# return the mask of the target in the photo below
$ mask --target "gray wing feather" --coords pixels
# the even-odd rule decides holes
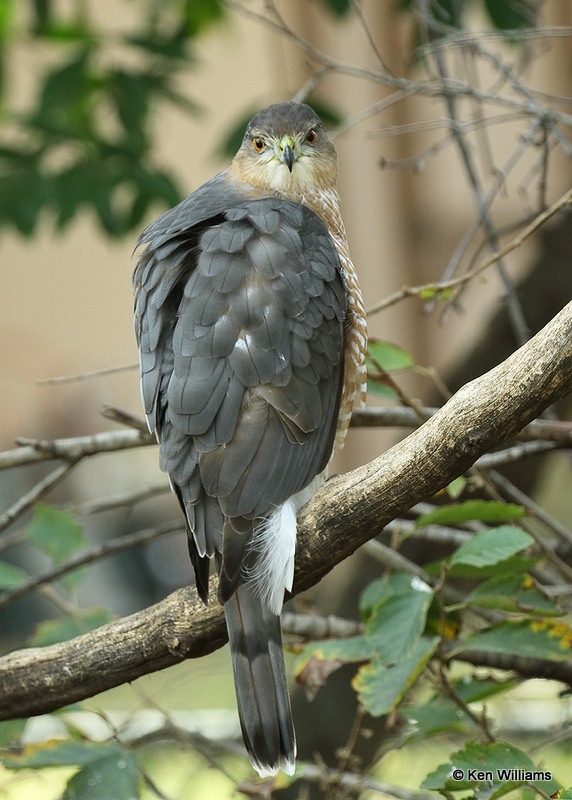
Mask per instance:
[[[327,462],[332,445],[343,364],[343,323],[347,304],[335,248],[322,222],[308,208],[280,199],[249,200],[234,193],[219,175],[147,229],[140,240],[150,242],[136,270],[136,323],[140,350],[143,401],[150,425],[161,441],[161,464],[181,487],[181,479],[201,484],[207,495],[217,499],[226,514],[252,518],[268,512],[311,481],[317,465]],[[184,494],[187,506],[205,501],[196,488]],[[200,551],[213,551],[212,545],[201,543]],[[168,419],[168,434],[161,433]]]

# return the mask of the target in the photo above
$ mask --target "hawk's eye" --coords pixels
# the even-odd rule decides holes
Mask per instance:
[[[309,144],[313,144],[316,142],[317,138],[317,133],[315,129],[310,129],[307,134],[306,136],[306,140]]]
[[[264,149],[266,145],[265,141],[261,138],[258,137],[253,140],[253,144],[256,151],[260,152]]]

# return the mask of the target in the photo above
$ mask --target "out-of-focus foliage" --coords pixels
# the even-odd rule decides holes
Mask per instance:
[[[0,36],[3,64],[15,49],[37,46],[46,50],[48,67],[38,76],[33,95],[24,110],[12,109],[9,69],[1,72],[2,113],[0,119],[0,226],[12,226],[25,236],[33,235],[42,212],[49,212],[58,230],[63,230],[78,213],[86,208],[94,212],[106,234],[117,237],[138,227],[150,204],[174,205],[182,196],[174,176],[156,164],[153,151],[152,120],[166,102],[175,104],[189,113],[197,113],[197,106],[177,89],[179,75],[193,66],[193,49],[195,38],[226,15],[221,0],[189,0],[185,2],[144,4],[133,25],[121,31],[104,31],[91,20],[89,4],[78,4],[73,12],[62,10],[61,5],[44,0],[29,3],[26,17],[15,0],[1,0],[0,5]]]
[[[195,66],[194,46],[198,37],[227,18],[228,11],[223,0],[178,0],[140,4],[133,22],[123,30],[103,29],[92,20],[90,3],[78,3],[70,10],[54,0],[31,0],[26,5],[16,0],[0,0],[0,228],[11,227],[28,237],[35,233],[39,219],[46,214],[53,219],[56,229],[61,231],[83,210],[92,211],[106,234],[115,238],[139,229],[150,205],[174,206],[183,196],[175,176],[156,162],[152,124],[166,104],[174,104],[191,115],[201,111],[194,100],[179,90],[180,77]],[[37,76],[33,94],[23,110],[14,108],[11,72],[4,67],[14,50],[36,46],[46,51],[48,67]],[[325,6],[336,18],[349,13],[351,0],[322,0]],[[232,156],[245,128],[242,119],[220,150]],[[326,121],[336,119],[335,113],[319,107]],[[131,16],[133,5],[125,0],[116,0],[126,4]]]
[[[481,5],[493,26],[502,31],[509,31],[522,29],[534,25],[536,18],[536,7],[539,3],[534,0],[429,0],[428,7],[435,24],[435,31],[437,35],[451,32],[451,28],[463,29],[463,15],[471,7]],[[410,12],[416,5],[415,0],[401,0],[400,7]]]

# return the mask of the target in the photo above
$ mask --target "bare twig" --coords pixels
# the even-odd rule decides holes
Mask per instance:
[[[61,376],[41,379],[37,381],[37,385],[52,385],[82,381],[100,377],[121,372],[136,370],[138,366],[137,362],[129,364],[104,368],[71,375]]]
[[[13,522],[63,480],[71,471],[77,463],[77,459],[72,459],[57,467],[43,479],[36,484],[16,501],[6,512],[0,516],[0,533],[4,530]]]
[[[566,527],[556,519],[550,515],[541,507],[517,487],[505,476],[493,470],[490,475],[491,478],[495,483],[512,502],[516,502],[523,506],[546,525],[550,529],[563,541],[572,545],[572,531]]]
[[[559,211],[572,203],[572,189],[565,193],[548,209],[539,215],[517,236],[512,239],[510,243],[494,254],[470,272],[458,278],[440,282],[414,287],[404,287],[368,309],[367,314],[371,315],[385,309],[407,297],[425,295],[431,292],[439,293],[448,291],[468,282],[492,265],[500,258],[504,257],[517,248],[533,233],[550,218]]]
[[[156,440],[151,434],[136,430],[121,430],[117,431],[108,431],[96,434],[57,440],[39,440],[22,438],[17,440],[21,447],[0,453],[0,470],[54,459],[76,460],[101,453],[152,445],[156,444]]]
[[[60,566],[42,575],[35,577],[22,586],[2,592],[0,596],[0,611],[4,608],[40,587],[50,583],[83,566],[121,552],[143,546],[156,539],[166,534],[184,530],[184,525],[181,519],[173,522],[164,523],[154,528],[148,529],[109,540],[103,544],[90,548],[79,553]]]

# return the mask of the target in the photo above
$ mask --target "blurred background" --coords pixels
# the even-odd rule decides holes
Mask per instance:
[[[405,286],[417,287],[468,272],[512,239],[571,187],[572,5],[560,0],[530,1],[284,0],[273,2],[88,0],[0,2],[0,35],[3,44],[0,131],[0,447],[9,451],[17,438],[50,440],[121,428],[100,413],[108,405],[141,417],[131,283],[137,237],[146,224],[228,164],[248,118],[266,104],[294,98],[312,103],[324,118],[338,148],[343,219],[367,305],[371,309]],[[572,223],[565,209],[506,257],[457,292],[451,289],[434,300],[411,296],[370,315],[370,336],[394,343],[409,353],[414,366],[396,375],[404,394],[429,406],[499,362],[550,319],[572,296]],[[90,545],[178,516],[177,507],[158,468],[156,448],[149,447],[87,458],[44,498],[77,513]],[[105,606],[118,615],[129,613],[192,581],[183,534],[163,537],[147,547],[95,565],[76,592],[81,606]],[[352,616],[360,587],[381,569],[358,555],[336,569],[304,602],[311,608]],[[569,465],[563,455],[553,455],[540,465],[528,461],[518,475],[523,489],[546,501],[555,517],[568,519]],[[60,615],[52,599],[35,593],[0,614],[0,647],[19,646],[41,620]],[[403,435],[393,430],[354,428],[332,469],[343,472],[372,459]],[[55,466],[43,464],[0,472],[1,507],[9,509]],[[183,698],[189,679],[186,665],[148,684],[154,702],[196,707],[194,699]],[[27,510],[6,530],[15,543],[1,557],[27,571],[42,571],[49,563],[45,554],[24,548],[17,536],[31,518]],[[215,679],[223,688],[208,689],[206,705],[234,703],[224,655],[211,667],[193,664],[193,680]],[[88,504],[147,490],[150,499],[94,514]],[[314,736],[321,721],[331,728],[322,706],[304,711]],[[126,689],[111,705],[138,706]],[[391,402],[377,394],[368,399],[372,405]],[[350,691],[340,673],[338,692]],[[456,91],[443,91],[447,79]]]

